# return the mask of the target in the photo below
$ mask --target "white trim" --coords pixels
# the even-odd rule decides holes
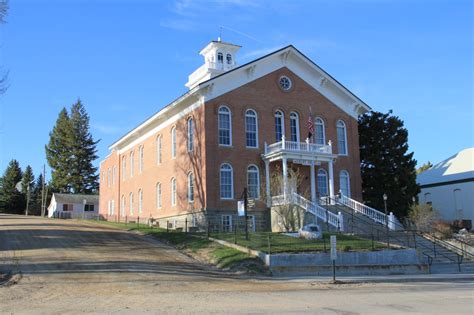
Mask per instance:
[[[224,232],[224,217],[228,217],[229,224],[229,228],[227,232],[232,232],[233,230],[233,228],[232,215],[227,214],[223,214],[222,216],[221,214],[221,219],[222,229]]]
[[[130,192],[129,197],[129,211],[130,215],[133,215],[134,214],[133,201],[133,192]]]
[[[228,106],[224,105],[220,105],[218,109],[218,135],[217,133],[218,141],[218,145],[224,147],[231,147],[233,142],[232,139],[232,112]],[[220,126],[220,110],[223,108],[228,110],[227,116],[228,114],[229,118],[229,135],[230,139],[229,140],[229,144],[222,144],[221,145],[219,136]],[[223,113],[223,115],[226,115],[226,113]]]
[[[177,139],[176,126],[173,126],[171,129],[170,133],[171,137],[171,158],[174,159],[176,158],[177,148]]]
[[[156,186],[155,184],[156,203],[156,207],[157,209],[161,209],[162,207],[162,186],[160,182],[157,182]]]
[[[341,170],[339,173],[339,188],[343,194],[344,195],[350,198],[351,197],[350,180],[350,176],[348,171],[346,170]],[[342,184],[341,186],[342,178],[345,177],[347,178],[347,187],[344,188],[347,188],[347,192],[344,192],[342,189]]]
[[[156,138],[156,161],[157,165],[161,165],[162,163],[162,136],[160,133]]]
[[[125,217],[126,213],[126,201],[125,196],[123,193],[121,197],[120,208],[120,213],[121,217]]]
[[[187,130],[187,152],[193,152],[194,150],[194,121],[192,117],[189,117],[186,122]],[[191,123],[191,127],[190,129],[190,125]]]
[[[134,151],[132,150],[129,155],[130,161],[130,177],[132,178],[134,174]]]
[[[121,163],[122,171],[122,181],[125,181],[126,175],[126,170],[127,172],[126,166],[127,162],[126,164],[126,157],[125,153],[122,157],[122,165]]]
[[[291,137],[292,130],[291,129],[291,121],[296,119],[296,142],[300,142],[300,122],[299,115],[297,112],[293,111],[291,112],[290,113],[290,141],[294,141],[293,140]],[[293,113],[296,117],[297,118],[292,118]]]
[[[251,172],[256,172],[257,174],[257,196],[253,199],[259,200],[260,198],[260,174],[258,166],[254,164],[249,164],[247,167],[246,172],[247,180],[246,184],[247,188],[249,185],[249,168],[254,167],[256,168],[256,171],[250,171]]]
[[[276,120],[278,115],[281,121],[281,135],[282,137],[285,136],[285,119],[284,112],[281,110],[277,109],[274,113],[274,121],[275,127],[274,131],[276,132]],[[281,136],[279,140],[275,133],[275,136],[276,142],[283,140],[281,138]]]
[[[329,186],[328,175],[326,170],[322,168],[319,168],[316,175],[316,184],[317,192],[321,198],[323,195],[321,195],[321,193],[319,183],[319,178],[321,173],[321,177],[322,177],[324,173],[325,181],[325,183],[326,195],[325,195],[323,196],[327,196],[329,195]]]
[[[234,198],[234,183],[233,168],[231,164],[229,163],[222,163],[219,167],[219,194],[220,200],[233,200]],[[222,197],[221,192],[222,194],[222,167],[225,166],[225,165],[230,167],[231,183],[231,197]]]
[[[138,214],[141,215],[143,210],[143,190],[140,188],[138,191]]]
[[[140,145],[139,148],[139,172],[140,174],[143,173],[144,161],[144,145]]]
[[[174,177],[173,176],[170,182],[171,182],[171,206],[173,206],[173,207],[177,205],[177,187],[176,178]]]
[[[189,171],[187,175],[187,198],[189,203],[193,203],[194,201],[194,175],[192,171]],[[192,199],[189,197],[191,196],[190,192],[192,187]]]
[[[249,108],[245,111],[244,123],[245,127],[244,129],[245,135],[245,142],[246,148],[258,149],[259,147],[259,137],[258,118],[258,114],[256,110]],[[247,143],[247,124],[246,122],[247,114],[250,110],[251,111],[255,114],[256,138],[256,146],[248,146]]]
[[[337,154],[341,156],[348,156],[348,152],[347,135],[347,127],[344,121],[342,120],[338,120],[336,123],[336,128],[337,146]],[[338,128],[341,128],[338,126],[340,122],[341,124],[342,122],[344,133],[344,145],[345,153],[340,153],[339,138],[338,132]]]
[[[324,118],[323,120],[322,118],[318,116],[314,118],[315,132],[316,136],[317,134],[317,126],[320,125],[322,126],[322,132],[323,136],[322,143],[317,143],[316,138],[317,137],[313,137],[315,138],[314,142],[318,144],[325,145],[326,143],[325,126]],[[318,121],[319,119],[321,123],[316,122]]]

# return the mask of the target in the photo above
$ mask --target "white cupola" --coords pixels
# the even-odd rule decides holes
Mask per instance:
[[[235,54],[242,47],[240,46],[229,43],[222,42],[220,38],[216,41],[212,41],[198,53],[204,57],[204,64],[195,71],[188,77],[188,82],[184,85],[190,89],[191,89],[200,83],[212,78],[236,67]]]

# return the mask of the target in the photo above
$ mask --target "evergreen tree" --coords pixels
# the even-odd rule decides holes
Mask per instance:
[[[50,134],[50,139],[48,144],[46,147],[46,155],[48,163],[52,170],[52,180],[51,184],[54,191],[58,192],[67,193],[71,191],[70,180],[72,156],[72,150],[73,138],[72,127],[70,119],[66,109],[64,107],[59,114],[56,124]]]
[[[18,214],[23,213],[25,204],[24,201],[24,195],[17,190],[16,186],[22,179],[22,172],[18,162],[14,159],[10,161],[10,162],[1,179],[0,186],[0,212],[9,213],[16,213]]]
[[[392,115],[392,110],[386,114],[375,112],[367,113],[359,118],[359,135],[363,199],[368,205],[383,211],[384,207],[383,194],[388,194],[387,209],[400,218],[405,217],[412,203],[412,198],[417,196],[420,190],[416,180],[416,161],[413,157],[413,152],[408,153],[408,132],[403,123],[398,117]]]
[[[72,128],[73,140],[71,152],[73,156],[70,182],[74,193],[91,193],[97,191],[98,187],[98,178],[97,167],[93,166],[93,161],[98,159],[96,146],[99,141],[94,141],[89,129],[89,117],[81,101],[79,100],[71,107],[71,115],[70,119]]]
[[[23,173],[22,180],[21,179],[22,192],[24,197],[25,211],[26,211],[27,207],[29,211],[31,205],[31,203],[30,205],[33,190],[34,176],[33,171],[30,165],[28,165]]]
[[[42,193],[43,175],[44,174],[40,173],[37,178],[32,190],[32,192],[30,200],[30,213],[36,215],[40,215],[41,213]]]

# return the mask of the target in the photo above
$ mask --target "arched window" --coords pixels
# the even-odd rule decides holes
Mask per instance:
[[[194,177],[192,172],[189,172],[188,175],[188,183],[187,190],[188,200],[189,202],[193,202],[194,200]]]
[[[126,168],[126,156],[123,156],[122,159],[122,179],[125,180]]]
[[[171,180],[171,204],[172,206],[176,206],[177,198],[177,193],[176,180],[177,179],[173,178]]]
[[[143,200],[143,194],[142,189],[139,189],[138,194],[138,214],[140,215],[142,214]]]
[[[112,172],[112,185],[115,185],[116,177],[116,167],[114,164]]]
[[[132,150],[130,153],[130,177],[133,177],[134,171],[134,153]]]
[[[259,191],[260,187],[259,176],[259,172],[258,167],[254,165],[250,165],[247,169],[247,181],[248,193],[248,197],[254,199],[259,199]]]
[[[339,176],[339,180],[341,193],[345,196],[350,197],[350,180],[349,173],[345,170],[341,170]]]
[[[162,163],[162,137],[163,136],[159,135],[156,140],[157,158],[157,163],[158,165]]]
[[[159,210],[162,206],[162,194],[161,183],[157,183],[156,186],[156,206]]]
[[[129,199],[129,203],[130,215],[133,215],[134,214],[133,201],[133,192],[130,192]]]
[[[220,106],[218,112],[218,129],[219,145],[226,146],[231,146],[232,144],[232,130],[231,117],[231,113],[228,107],[224,106]]]
[[[111,185],[111,170],[112,169],[108,168],[107,173],[107,186],[110,187]]]
[[[323,145],[326,143],[325,136],[325,129],[324,122],[321,118],[317,117],[315,120],[315,140],[316,144]]]
[[[343,155],[347,155],[347,143],[346,126],[344,122],[340,120],[337,123],[337,132],[338,150],[338,154]]]
[[[230,65],[232,64],[232,58],[231,54],[227,54],[226,57],[227,64]]]
[[[173,127],[171,130],[171,155],[173,159],[176,158],[176,127]]]
[[[218,51],[217,57],[218,63],[223,64],[223,53],[219,52]]]
[[[139,172],[141,173],[143,172],[144,160],[144,148],[142,144],[139,148]]]
[[[121,217],[125,217],[125,212],[126,202],[125,197],[123,194],[121,197],[120,211]]]
[[[290,131],[291,135],[290,136],[290,140],[296,142],[300,142],[300,135],[299,118],[298,114],[295,112],[291,112],[290,115]]]
[[[425,193],[424,195],[425,203],[431,205],[432,205],[431,193]]]
[[[187,148],[188,152],[192,152],[194,148],[194,125],[192,117],[187,120]]]
[[[282,140],[282,136],[284,135],[284,117],[283,112],[282,112],[278,110],[278,111],[275,112],[275,132],[276,140],[277,142]]]
[[[221,165],[220,170],[220,198],[223,199],[233,199],[233,170],[231,166],[226,163]]]
[[[258,130],[257,113],[253,110],[250,109],[246,111],[245,119],[246,135],[246,147],[251,148],[258,148]]]
[[[113,198],[111,201],[111,215],[115,215],[115,201]]]
[[[328,195],[328,180],[326,171],[323,169],[319,169],[317,175],[317,189],[320,197],[323,197]]]

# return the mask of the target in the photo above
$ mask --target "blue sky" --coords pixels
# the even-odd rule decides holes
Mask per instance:
[[[29,163],[37,174],[45,161],[44,145],[62,107],[68,107],[80,97],[91,116],[91,131],[95,139],[100,139],[98,162],[108,154],[107,147],[127,131],[186,91],[187,76],[202,64],[202,57],[197,54],[209,41],[217,38],[221,25],[223,39],[243,46],[236,58],[240,65],[288,44],[295,46],[376,110],[384,112],[390,109],[404,120],[409,132],[409,144],[420,164],[427,161],[438,162],[462,149],[474,146],[473,107],[473,7],[472,1],[390,1],[386,0],[334,1],[254,1],[248,0],[178,1],[11,1],[7,24],[1,26],[1,67],[9,71],[9,90],[0,99],[0,172],[13,157],[24,167]]]

